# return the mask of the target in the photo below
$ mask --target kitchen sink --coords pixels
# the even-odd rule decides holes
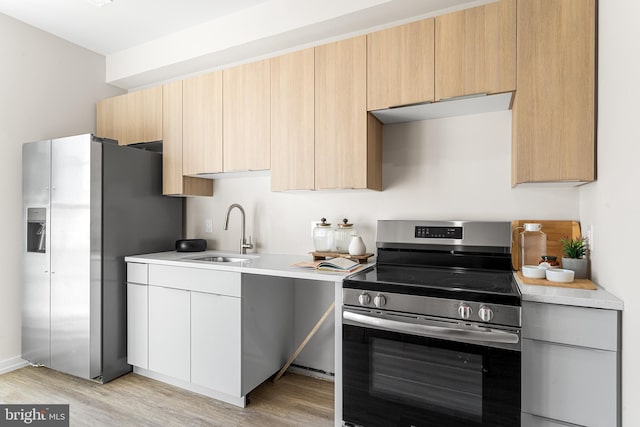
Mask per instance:
[[[217,263],[221,263],[240,262],[249,261],[249,258],[245,258],[225,256],[205,256],[201,257],[190,258],[193,260],[200,261]]]

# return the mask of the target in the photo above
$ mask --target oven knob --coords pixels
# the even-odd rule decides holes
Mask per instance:
[[[369,294],[365,293],[363,293],[358,296],[358,301],[360,304],[361,305],[367,305],[371,302],[371,298]]]
[[[465,303],[461,303],[458,308],[458,312],[461,318],[464,319],[469,319],[471,315],[472,311],[471,307]]]
[[[493,310],[489,307],[485,305],[481,305],[479,309],[478,314],[482,321],[487,322],[491,321],[494,316]]]
[[[386,297],[382,295],[378,294],[374,299],[374,305],[379,308],[385,305],[386,303]]]

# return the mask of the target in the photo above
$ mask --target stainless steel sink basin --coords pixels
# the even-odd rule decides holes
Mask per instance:
[[[223,263],[248,261],[250,259],[248,258],[231,257],[225,256],[202,256],[204,257],[199,257],[191,258],[192,260],[208,262]]]

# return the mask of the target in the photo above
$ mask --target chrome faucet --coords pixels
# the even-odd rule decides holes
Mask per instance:
[[[243,208],[240,204],[235,203],[230,205],[226,213],[225,217],[224,230],[228,230],[228,226],[230,213],[233,208],[237,208],[240,210],[242,217],[241,233],[240,250],[240,254],[246,254],[246,250],[254,248],[251,242],[251,238],[250,236],[248,244],[245,237],[245,212]]]

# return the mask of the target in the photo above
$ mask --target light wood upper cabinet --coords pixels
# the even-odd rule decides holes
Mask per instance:
[[[159,141],[163,139],[162,130],[162,86],[157,86],[103,100],[97,103],[97,123],[96,136],[118,140],[119,145],[128,145],[134,143]]]
[[[223,169],[226,172],[270,169],[270,60],[263,60],[223,70]]]
[[[595,180],[595,43],[596,7],[595,0],[526,0],[518,3],[518,87],[513,106],[512,185],[531,182],[571,181],[588,182]]]
[[[183,151],[183,175],[189,175],[204,173],[218,173],[223,171],[223,157],[222,98],[222,70],[207,74],[183,80],[183,139],[182,143]]]
[[[119,141],[119,145],[128,145],[124,143],[128,133],[126,130],[127,122],[126,118],[127,114],[127,94],[108,98],[102,100],[97,103],[96,136],[115,140]]]
[[[367,34],[367,109],[371,111],[395,106],[434,101],[434,18],[423,20]]]
[[[162,114],[163,114],[162,107],[163,92],[161,86],[156,86],[136,92],[140,94],[141,98],[142,112],[142,131],[143,141],[147,142],[154,141],[159,141],[163,139]]]
[[[366,188],[381,190],[382,186],[380,153],[382,125],[373,117],[368,115],[366,107],[366,36],[361,36],[315,47],[315,188],[320,189],[343,188]]]
[[[162,107],[163,123],[163,195],[179,195],[212,196],[212,180],[183,176],[183,81],[176,81],[162,86],[163,98]]]
[[[314,189],[314,47],[271,59],[271,191]]]
[[[435,100],[481,93],[498,93],[516,90],[516,0],[501,0],[497,2],[444,15],[435,17]],[[522,3],[530,2],[526,0]]]
[[[96,136],[118,140],[119,131],[116,131],[115,114],[116,107],[115,106],[117,97],[110,97],[112,98],[107,98],[100,101],[96,104]]]

